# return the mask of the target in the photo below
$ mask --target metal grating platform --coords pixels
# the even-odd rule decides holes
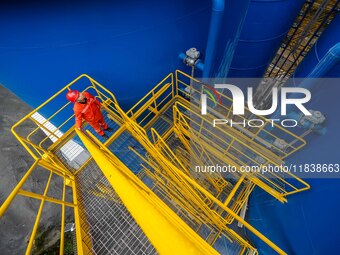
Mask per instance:
[[[92,159],[89,164],[77,175],[77,190],[79,195],[78,200],[82,209],[81,218],[83,222],[83,229],[87,229],[88,237],[84,242],[95,254],[102,255],[111,254],[128,255],[133,254],[144,255],[157,254],[155,249],[120,200],[111,186],[94,161]]]
[[[134,153],[128,148],[131,147],[140,153],[144,155],[146,151],[144,149],[127,131],[124,131],[124,132],[108,146],[109,150],[121,160],[130,170],[136,174],[140,171],[142,160]]]

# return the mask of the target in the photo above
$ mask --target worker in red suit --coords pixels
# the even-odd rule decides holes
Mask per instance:
[[[92,126],[95,131],[101,136],[107,139],[109,137],[103,132],[106,131],[112,132],[113,130],[109,127],[105,121],[100,109],[101,108],[101,104],[94,96],[87,92],[80,92],[76,90],[71,90],[67,92],[66,97],[68,100],[74,103],[73,109],[75,114],[76,125],[76,129],[77,127],[80,131],[82,128],[82,121],[83,119],[88,122],[89,125]]]

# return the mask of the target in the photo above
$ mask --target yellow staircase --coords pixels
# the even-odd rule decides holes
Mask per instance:
[[[210,122],[213,118],[222,115],[239,120],[231,115],[232,100],[221,93],[221,103],[209,109],[209,114],[205,116],[200,115],[200,96],[206,85],[178,70],[166,77],[127,112],[122,110],[113,94],[103,86],[87,75],[81,75],[12,127],[12,132],[35,160],[33,164],[0,208],[0,218],[4,215],[14,198],[19,195],[40,200],[40,205],[29,240],[26,253],[31,255],[45,202],[54,203],[62,208],[60,244],[60,255],[64,252],[65,211],[71,209],[74,217],[76,236],[76,254],[257,254],[257,250],[246,236],[242,228],[237,227],[238,222],[280,254],[287,254],[243,219],[240,213],[246,207],[247,199],[256,185],[263,189],[281,202],[286,202],[289,195],[309,189],[307,183],[290,173],[274,173],[242,172],[242,166],[253,165],[260,167],[271,165],[280,166],[284,159],[306,144],[304,140],[279,126],[268,128],[267,123],[262,127],[249,129],[226,126],[212,129]],[[65,93],[71,89],[87,91],[96,96],[103,106],[102,111],[109,125],[114,131],[107,140],[97,136],[91,127],[85,126],[84,133],[74,129],[74,117],[71,103],[65,103]],[[43,195],[22,189],[25,182],[38,165],[50,173]],[[234,166],[238,171],[226,173],[195,171],[195,166],[214,165]],[[50,180],[54,175],[63,179],[62,196],[58,198],[49,196]],[[54,112],[42,121],[33,117],[38,113]],[[283,139],[287,146],[283,149],[274,142]],[[71,194],[72,199],[66,199],[66,194]]]

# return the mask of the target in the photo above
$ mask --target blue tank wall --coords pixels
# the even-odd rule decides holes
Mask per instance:
[[[1,37],[0,46],[0,82],[35,108],[38,105],[71,80],[82,73],[88,73],[115,93],[122,105],[128,107],[143,95],[167,74],[177,68],[188,71],[178,59],[177,55],[192,46],[205,51],[211,10],[211,1],[204,0],[142,1],[120,1],[72,2],[42,2],[13,4],[0,7],[1,23],[0,30]],[[289,197],[289,203],[283,205],[257,188],[251,196],[247,218],[256,227],[290,254],[332,254],[340,249],[339,243],[329,242],[340,235],[338,216],[340,196],[339,180],[320,180],[314,179],[309,181],[312,190]],[[272,59],[284,36],[289,29],[301,6],[303,0],[253,0],[248,7],[245,0],[236,13],[248,13],[243,23],[242,16],[230,16],[238,24],[244,24],[231,65],[229,77],[260,77]],[[326,134],[322,137],[314,135],[309,137],[307,147],[290,158],[290,162],[307,162],[313,159],[323,162],[339,158],[339,121],[335,119],[338,115],[339,105],[335,105],[340,91],[340,85],[335,89],[326,88],[318,93],[318,100],[310,107],[323,111],[328,117]],[[339,16],[322,36],[316,45],[319,58],[334,44],[339,41]],[[301,74],[308,74],[318,61],[309,54],[301,65]],[[234,43],[233,38],[240,30],[239,25],[235,31],[220,36],[226,42],[218,52],[221,56],[229,43]],[[274,254],[271,249],[252,237],[261,254]],[[331,74],[340,74],[337,69]],[[226,5],[228,14],[232,11]]]
[[[301,8],[305,0],[252,0],[249,5],[239,40],[231,63],[229,72],[227,72],[229,77],[262,77],[267,67],[271,62],[283,39],[291,27]]]
[[[1,36],[0,47],[0,83],[8,88],[33,107],[37,106],[62,87],[82,73],[87,73],[113,91],[122,105],[127,107],[134,103],[148,91],[167,74],[177,68],[188,71],[177,57],[179,53],[191,47],[205,49],[211,12],[211,0],[193,0],[187,1],[177,0],[169,1],[163,0],[155,2],[151,0],[107,1],[97,1],[41,1],[31,3],[19,2],[1,6],[0,11],[1,21],[0,32]]]
[[[289,254],[303,255],[308,254],[322,255],[327,254],[337,254],[340,249],[338,238],[340,234],[340,223],[339,219],[340,203],[340,179],[325,178],[321,179],[314,178],[305,180],[312,186],[310,190],[288,197],[288,204],[282,204],[258,188],[255,189],[250,198],[248,220],[261,231],[269,237]],[[338,81],[334,79],[320,82],[314,82],[315,86],[311,88],[312,99],[307,108],[320,111],[326,115],[326,126],[327,130],[324,135],[311,134],[306,137],[307,145],[301,150],[287,159],[287,164],[322,163],[339,163],[340,153],[340,128],[339,115],[340,103],[339,99],[340,89]],[[295,73],[295,77],[305,77],[310,73],[332,46],[340,42],[340,18],[339,14],[322,35],[301,64]],[[256,238],[252,237],[261,254],[276,254]],[[340,68],[339,63],[327,72],[324,77],[340,78]]]
[[[248,214],[247,217],[250,224],[252,224],[289,254],[299,255],[312,254],[318,255],[329,254],[336,254],[340,248],[340,244],[337,240],[340,235],[340,223],[339,219],[340,203],[340,181],[339,174],[337,178],[314,179],[305,179],[310,185],[312,189],[288,197],[288,203],[282,204],[266,193],[258,188],[255,189],[250,198]],[[312,100],[307,109],[319,110],[326,115],[327,119],[326,123],[327,131],[324,135],[311,134],[306,137],[307,145],[301,150],[286,160],[287,164],[322,163],[339,163],[340,153],[340,126],[339,117],[340,101],[338,100],[340,92],[340,86],[335,81],[331,81],[312,91]],[[256,238],[252,236],[256,246],[260,249],[260,254],[270,255],[275,253],[269,248]]]
[[[340,15],[337,15],[326,30],[324,32],[316,43],[309,52],[300,65],[299,65],[294,74],[294,77],[306,77],[320,61],[325,55],[331,47],[340,42]],[[330,70],[324,77],[340,77],[340,62]]]

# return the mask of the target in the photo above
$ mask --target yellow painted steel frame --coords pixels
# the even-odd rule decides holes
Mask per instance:
[[[222,192],[227,192],[228,194],[225,200],[224,204],[228,205],[234,197],[234,200],[230,206],[231,210],[238,214],[254,187],[254,185],[248,181],[244,181],[244,174],[237,182],[234,187],[223,178],[220,174],[202,173],[198,173],[193,171],[189,172],[192,162],[196,160],[200,162],[200,165],[204,165],[200,159],[202,158],[202,154],[196,156],[191,149],[194,144],[192,142],[189,146],[189,142],[183,141],[183,137],[182,132],[175,132],[180,140],[185,144],[188,151],[187,152],[190,156],[190,162],[189,166],[184,166],[181,160],[174,154],[170,148],[156,132],[151,128],[153,140],[155,145],[164,156],[168,158],[168,160],[174,164],[189,176],[197,181],[201,186],[205,188],[210,192],[217,198]],[[231,224],[234,219],[231,215],[227,215],[226,220],[226,224]],[[198,148],[198,152],[205,152],[205,146],[201,146]],[[208,187],[205,182],[209,183],[213,189]],[[239,191],[239,194],[235,197],[236,192]],[[225,211],[220,210],[220,215]],[[207,152],[207,158],[209,156]],[[206,164],[210,164],[207,161]],[[241,183],[242,186],[240,190]],[[212,205],[209,207],[213,207]],[[174,112],[175,115],[175,109]]]
[[[167,103],[173,98],[175,97],[174,82],[174,77],[172,73],[170,73],[160,82],[148,93],[141,99],[131,108],[127,111],[126,115],[143,127],[148,125],[151,118],[155,119],[160,113],[162,108],[166,108]]]
[[[236,167],[241,176],[242,173],[241,166],[246,166],[250,160],[252,164],[258,165],[260,167],[268,164],[277,165],[277,163],[267,156],[269,153],[263,153],[263,150],[254,150],[254,148],[250,146],[252,141],[242,140],[230,134],[229,128],[226,127],[223,129],[219,127],[215,127],[212,132],[205,124],[210,123],[208,117],[204,117],[191,108],[176,101],[174,108],[174,119],[176,128],[181,130],[181,132],[191,139],[192,143],[203,144],[202,149],[206,149],[213,155],[219,155],[218,158],[223,159],[225,163]],[[252,181],[282,202],[287,201],[285,196],[300,192],[309,189],[310,187],[307,183],[290,172],[284,173],[286,178],[292,178],[299,183],[300,187],[294,185],[284,178],[284,177],[272,172],[273,173],[264,174],[257,172],[253,173],[246,173],[247,177],[252,180]],[[247,151],[251,154],[258,155],[266,159],[266,163],[262,165],[247,155]],[[233,150],[239,155],[237,156],[229,152]],[[240,158],[244,157],[247,161],[243,162]],[[199,131],[194,129],[193,126],[199,127]],[[279,186],[275,182],[279,182],[283,186]],[[184,110],[187,114],[183,114]],[[291,191],[287,191],[288,187]]]
[[[273,122],[273,127],[267,130],[266,127],[271,126],[272,123],[262,116],[256,116],[257,119],[261,119],[264,123],[263,127],[253,128],[252,130],[241,127],[235,128],[240,133],[244,134],[248,137],[247,141],[254,140],[263,147],[272,148],[279,154],[278,157],[283,159],[300,149],[306,144],[306,141],[283,127]],[[179,70],[176,70],[175,77],[176,82],[175,87],[176,95],[182,94],[189,98],[190,98],[190,106],[200,106],[200,97],[206,85],[200,81]],[[221,98],[222,103],[218,102],[216,108],[209,107],[210,98],[208,98],[208,112],[215,116],[217,118],[233,119],[235,121],[245,121],[249,120],[245,117],[254,115],[245,106],[245,115],[232,116],[232,105],[233,99],[221,93],[217,92]],[[267,141],[269,140],[277,140],[286,140],[288,153],[273,144]],[[184,89],[189,87],[190,94]],[[190,86],[193,83],[200,86]],[[179,85],[183,86],[184,88],[179,88]],[[197,93],[198,97],[192,95]],[[185,79],[189,80],[186,82],[183,80]],[[265,140],[264,137],[268,137]]]
[[[238,214],[238,213],[246,199],[249,195],[252,189],[253,189],[253,185],[250,184],[244,185],[243,189],[238,196],[231,207],[231,210]],[[241,183],[245,184],[244,179],[245,178],[240,178],[234,187],[229,191],[230,193],[226,199],[224,203],[227,206],[230,202],[239,188],[241,184]],[[157,143],[161,144],[161,147],[165,147],[167,152],[164,156],[169,158],[170,161],[173,161],[170,159],[175,159],[176,157],[171,151],[170,149],[159,136],[158,138],[154,138],[154,140],[158,140]],[[188,175],[190,176],[194,179],[202,186],[201,182],[202,178],[203,180],[207,178],[207,176],[206,175],[194,174],[197,176],[193,176],[194,172]],[[234,218],[230,216],[232,215],[227,215],[225,223],[230,224],[233,220]],[[215,176],[217,182],[221,180],[221,176]],[[216,212],[220,211],[219,214],[222,214],[224,211],[220,209],[219,211],[216,207]],[[157,136],[156,132],[153,129],[153,137]],[[211,203],[210,207],[212,207],[213,203],[209,202]],[[183,169],[182,170],[184,172],[188,172]],[[209,173],[208,176],[209,178]]]
[[[52,172],[63,177],[64,183],[62,200],[56,200],[46,196],[50,182],[46,186],[44,195],[39,195],[21,190],[21,187],[33,170],[30,169],[1,207],[0,216],[4,213],[13,199],[18,194],[40,199],[41,203],[29,244],[29,249],[32,248],[34,237],[45,200],[62,205],[62,219],[64,219],[65,206],[70,206],[74,208],[78,254],[85,254],[90,253],[91,247],[86,247],[83,241],[86,236],[82,228],[80,214],[81,209],[77,202],[77,194],[74,176],[58,159],[53,153],[53,149],[65,143],[65,139],[74,132],[72,127],[62,136],[57,131],[69,125],[74,116],[70,115],[63,123],[57,126],[55,130],[51,130],[45,125],[70,107],[70,103],[62,104],[56,112],[41,123],[34,119],[32,115],[58,102],[57,98],[64,97],[65,92],[72,89],[84,90],[92,90],[97,98],[102,102],[104,108],[115,121],[122,124],[118,131],[114,134],[104,143],[104,147],[98,150],[92,143],[88,144],[97,156],[98,162],[103,162],[103,159],[111,158],[110,163],[116,169],[122,167],[128,175],[122,175],[116,170],[116,176],[126,183],[122,188],[133,187],[136,197],[141,192],[145,192],[145,188],[136,176],[131,176],[131,172],[122,164],[116,162],[114,155],[101,154],[106,145],[110,143],[125,130],[129,131],[133,136],[148,152],[155,160],[156,164],[162,167],[168,174],[168,179],[172,181],[176,187],[180,187],[190,198],[193,205],[202,209],[206,216],[223,228],[225,224],[225,220],[214,214],[209,207],[205,206],[202,198],[215,204],[242,224],[281,255],[286,253],[283,251],[239,216],[224,203],[220,201],[200,185],[161,154],[148,138],[146,131],[168,107],[174,104],[177,99],[184,101],[182,95],[186,96],[191,99],[191,103],[199,103],[197,99],[178,86],[190,87],[190,82],[186,83],[184,79],[194,82],[201,83],[183,72],[177,70],[175,74],[170,74],[166,77],[153,89],[126,113],[120,108],[114,95],[103,86],[84,73],[68,84],[40,106],[26,116],[12,127],[12,133],[39,164]],[[261,137],[262,133],[276,139],[281,138],[261,128],[257,130],[236,130],[247,135],[248,139],[257,143],[259,148],[271,148],[274,146]],[[274,126],[286,135],[288,134],[295,139],[288,141],[289,150],[286,152],[275,148],[281,159],[286,157],[303,146],[300,138],[280,127]],[[160,218],[170,214],[175,221],[168,221],[168,231],[182,225],[182,221],[170,211],[168,207],[161,203],[152,195],[152,201],[161,206],[163,210],[158,212]],[[166,240],[161,241],[143,221],[139,218],[138,223],[145,226],[147,234],[156,248],[162,250]],[[196,234],[184,225],[185,233],[190,233],[191,240],[202,246],[203,251],[211,251],[211,247],[208,247],[198,239]],[[71,185],[73,192],[73,205],[64,201],[66,182]],[[29,134],[22,134],[23,128],[29,122],[33,122],[37,127]],[[107,167],[100,163],[106,176],[115,187],[119,186],[108,171]],[[37,135],[41,129],[48,133],[44,138],[36,142],[33,136]],[[235,233],[235,238],[244,243],[244,250],[250,245]],[[84,87],[75,86],[84,78],[88,84]],[[51,136],[57,141],[50,146],[46,143]],[[229,117],[231,108],[221,105]],[[221,95],[224,101],[232,102],[230,98]],[[124,203],[131,204],[125,198]],[[64,242],[61,237],[61,246]],[[214,113],[215,109],[209,109]],[[202,91],[195,91],[201,94]],[[147,206],[144,202],[142,206]]]
[[[273,162],[277,165],[283,164],[282,159],[299,149],[307,143],[304,140],[287,130],[278,125],[274,124],[273,134],[264,129],[267,124],[261,128],[252,131],[246,130],[242,130],[242,133],[233,128],[228,128],[229,133],[227,137],[232,137],[232,142],[226,145],[226,151],[232,150],[237,150],[233,143],[237,140],[237,144],[242,138],[243,144],[241,145],[264,158],[268,160],[264,165]],[[143,104],[143,108],[145,112],[149,107],[158,108],[157,112],[160,114],[174,102],[179,101],[185,104],[183,98],[177,95],[180,93],[188,93],[184,90],[178,90],[178,83],[187,86],[191,86],[188,84],[179,79],[181,75],[189,79],[199,83],[199,81],[178,70],[176,72],[176,87],[174,87],[175,93],[172,91],[167,91],[166,95],[163,96],[160,92],[164,92],[169,88],[169,84],[164,85],[164,81],[173,80],[171,74],[169,75],[153,89],[158,91],[151,90],[144,98],[127,112],[137,120],[138,120],[138,116],[142,115],[143,111],[139,110],[133,113],[134,109],[139,109],[139,106]],[[279,178],[273,173],[271,178],[267,178],[263,176],[264,181],[257,180],[257,182],[267,189],[268,192],[273,195],[282,202],[287,202],[286,196],[300,192],[309,189],[310,187],[305,181],[290,173],[286,173],[286,177],[295,179],[302,186],[298,188],[282,178]],[[276,155],[267,148],[274,146],[266,140],[259,137],[262,132],[271,138],[282,139],[274,134],[276,130],[282,131],[285,137],[289,136],[292,142],[288,144],[291,149],[288,154],[278,148],[274,150],[280,152],[280,156]],[[176,96],[174,98],[160,109],[160,106],[155,104],[160,96],[170,98],[171,94]],[[282,187],[278,186],[275,182],[272,181],[272,177],[279,179],[281,183],[283,183]],[[249,162],[256,162],[243,152],[238,150],[238,153],[242,154],[247,158]],[[187,108],[193,108],[197,106],[191,103],[190,104],[186,104]],[[230,114],[231,107],[221,106]],[[230,98],[221,94],[220,96],[226,100],[232,102]],[[145,126],[152,126],[153,120],[150,120]],[[284,185],[291,190],[289,191],[283,189]],[[292,145],[297,142],[299,146],[295,147]],[[189,90],[193,91],[192,86]],[[191,97],[192,101],[196,100]],[[259,117],[264,120],[266,118]],[[217,139],[221,140],[221,136]],[[238,165],[246,165],[244,163]],[[151,112],[147,114],[150,116]],[[143,120],[143,125],[144,123],[145,117]],[[248,146],[250,143],[252,147]],[[156,117],[152,119],[158,119]],[[232,136],[236,136],[236,139]],[[200,91],[195,91],[200,93]]]
[[[195,206],[202,209],[216,222],[221,222],[217,224],[222,228],[226,227],[225,226],[224,219],[220,217],[205,207],[204,202],[199,196],[195,190],[199,191],[202,194],[212,201],[227,213],[232,215],[235,219],[243,224],[248,230],[252,232],[268,245],[280,254],[287,254],[272,242],[243,219],[226,206],[198,184],[197,182],[193,180],[180,170],[174,165],[169,162],[168,159],[161,155],[155,146],[150,142],[148,138],[145,130],[135,122],[128,117],[124,112],[121,112],[121,116],[123,117],[124,121],[124,125],[126,128],[143,147],[156,159],[157,163],[161,165],[163,170],[165,169],[171,173],[173,179],[176,180],[182,189],[183,193],[194,198],[190,201],[196,201]]]
[[[108,156],[106,151],[100,148],[81,132],[76,130],[79,136],[110,183],[126,207],[160,254],[167,254],[171,255],[176,254],[196,254],[219,254],[215,250],[202,239],[166,205],[137,177],[116,158],[112,154]]]
[[[254,187],[254,184],[250,182],[245,180],[245,176],[244,174],[239,178],[231,177],[232,179],[236,179],[237,181],[235,185],[229,188],[230,185],[227,186],[225,185],[220,188],[222,188],[217,194],[216,199],[223,193],[228,196],[224,199],[224,204],[230,206],[231,210],[238,214],[244,204],[245,203]],[[191,148],[196,146],[192,143],[187,145],[190,157],[190,162],[188,166],[188,170],[199,161],[198,165],[203,165],[202,161],[201,161],[196,157],[201,157],[201,155],[206,154],[205,157],[209,158],[209,161],[204,164],[211,165],[217,162],[210,161],[209,154],[201,143],[197,151],[202,153],[196,156],[194,152],[192,152]],[[220,176],[216,175],[213,173],[198,173],[192,172],[199,176],[197,180],[204,188],[205,187],[204,182],[202,185],[202,181],[207,180],[211,182],[210,178],[211,179],[215,180],[216,184],[220,184],[227,181]],[[176,133],[182,142],[187,143],[189,141],[184,140],[182,133],[177,131]],[[231,224],[234,219],[231,215],[227,215],[226,220],[227,224]],[[212,189],[208,189],[209,191],[213,193]],[[232,199],[234,201],[231,203]],[[220,213],[224,212],[222,210]]]
[[[281,153],[279,157],[282,159],[288,156],[305,145],[305,141],[292,133],[277,125],[273,125],[278,129],[282,131],[285,135],[288,134],[292,137],[292,141],[287,145],[290,147],[290,151],[287,154],[283,151],[279,152]],[[266,130],[261,128],[257,130],[250,133],[248,132],[243,132],[249,137],[251,141],[259,142],[269,148],[274,145],[268,143],[267,141],[259,137],[259,134],[262,132],[266,133],[266,135],[270,136],[276,139],[280,139],[280,137],[270,133]],[[175,92],[168,95],[175,95],[176,98],[179,94],[178,84],[180,83],[189,86],[189,85],[178,79],[179,74],[183,75],[192,80],[194,80],[193,78],[180,71],[176,71],[176,77]],[[276,196],[282,201],[286,201],[284,196],[305,190],[309,188],[308,184],[301,180],[305,187],[291,192],[287,192],[282,196]],[[146,102],[152,102],[156,104],[157,97],[152,99],[157,94],[151,91],[144,97],[152,97]],[[136,106],[143,104],[144,109],[149,109],[149,106],[145,103],[138,102],[128,113],[133,116],[132,112],[136,109],[140,108]],[[135,111],[134,120],[140,115],[142,115],[143,111]],[[142,131],[144,132],[134,134],[137,136],[141,135],[145,135],[146,131]],[[150,120],[146,126],[151,126],[153,120]],[[226,108],[230,114],[231,107]],[[292,144],[300,142],[296,147]],[[260,185],[265,186],[265,184],[258,181]],[[161,112],[158,107],[156,112]],[[185,94],[186,92],[182,90],[181,93]],[[231,99],[226,97],[227,100],[231,101]],[[259,146],[259,148],[263,148],[263,146]],[[155,87],[158,88],[160,84]]]
[[[239,254],[249,254],[246,252],[251,250],[252,254],[257,254],[257,250],[253,247],[245,240],[234,231],[233,230],[226,227],[225,229],[225,233],[221,233],[229,239],[233,243],[239,243],[242,248],[242,253]],[[109,158],[111,157],[115,158],[113,162],[115,163],[120,162],[120,164],[125,165],[119,161],[119,159],[114,156],[111,151],[110,151],[97,140],[95,136],[92,134],[88,132],[87,134],[90,138],[90,140],[95,141],[97,145],[98,145],[108,154]],[[140,184],[140,180],[137,181],[132,181],[143,190],[144,188]],[[172,192],[169,182],[165,185],[170,193],[171,192]],[[144,132],[137,125],[136,128],[136,132],[140,132],[138,131]],[[133,151],[139,156],[143,158],[139,153],[134,150],[135,149],[129,148]],[[129,175],[133,176],[133,180],[136,178],[134,174],[133,175],[129,169]],[[147,139],[143,139],[142,143],[148,143]],[[201,224],[205,224],[208,222],[206,221],[201,221]],[[166,162],[165,158],[164,158],[159,161],[163,162]],[[135,125],[135,123],[131,122],[131,125]],[[225,225],[224,223],[222,227],[226,226]],[[171,183],[171,179],[167,179],[170,181]],[[174,199],[174,201],[179,201],[175,199]],[[213,241],[210,245],[212,246]],[[152,147],[151,143],[149,145]],[[159,183],[157,183],[161,185],[163,184]],[[189,194],[193,194],[191,193],[186,193]],[[122,169],[122,167],[119,168]],[[150,163],[149,161],[148,164]],[[127,169],[125,166],[124,167]],[[159,167],[158,170],[160,169]]]
[[[62,171],[67,171],[67,169],[63,167],[53,154],[49,153],[53,147],[57,146],[59,142],[63,141],[65,134],[62,136],[56,132],[62,128],[68,126],[73,126],[74,120],[74,115],[69,102],[61,105],[59,109],[42,123],[40,123],[32,117],[36,113],[45,110],[47,105],[49,108],[55,104],[60,105],[60,101],[65,101],[65,95],[68,90],[74,89],[84,91],[90,91],[101,101],[104,108],[113,116],[118,119],[120,119],[115,110],[115,105],[117,105],[117,101],[115,97],[112,93],[99,83],[86,74],[82,74],[56,93],[50,98],[23,118],[13,126],[11,130],[14,135],[34,159],[43,158],[43,157],[54,166],[62,169]],[[57,126],[55,130],[51,130],[45,125],[49,122],[53,121],[58,118],[61,113],[67,110],[69,116],[64,122]],[[21,126],[33,123],[37,127],[27,135],[21,135],[22,130]],[[33,142],[34,138],[33,136],[38,134],[41,129],[50,134],[42,138],[40,136],[38,142]],[[56,141],[52,146],[44,145],[52,136]],[[82,85],[87,82],[86,86]],[[70,128],[70,132],[74,129]]]
[[[235,232],[231,229],[226,226],[227,224],[228,218],[226,218],[225,223],[220,224],[218,221],[223,221],[223,219],[215,219],[215,220],[205,216],[203,212],[199,210],[197,205],[191,203],[194,198],[190,193],[185,193],[183,188],[174,182],[172,178],[162,171],[160,171],[161,167],[156,163],[152,163],[137,152],[133,148],[132,150],[145,161],[147,165],[153,169],[152,173],[148,168],[144,166],[144,170],[147,176],[154,180],[156,184],[153,189],[154,192],[162,192],[162,201],[166,196],[175,206],[179,206],[188,214],[185,218],[186,221],[196,222],[198,224],[203,225],[208,228],[215,231],[217,229],[218,234],[216,236],[213,240],[206,240],[209,244],[213,245],[216,240],[222,235],[226,237],[232,243],[236,243],[244,248],[244,253],[239,254],[247,254],[251,251],[255,254],[257,253],[256,249],[253,247],[245,240]],[[217,206],[206,196],[204,202],[200,201],[197,203],[200,205],[204,203],[210,204],[209,207],[214,207],[211,205]],[[222,209],[220,213],[216,211],[214,212],[220,214],[225,213]],[[217,227],[211,227],[214,226],[216,222]],[[181,186],[185,185],[184,181]],[[213,213],[214,209],[210,209]],[[209,223],[214,224],[211,226],[209,224]],[[226,203],[223,204],[227,205]]]
[[[305,141],[296,135],[278,125],[274,124],[273,133],[269,133],[265,128],[268,122],[263,117],[259,117],[266,123],[263,127],[256,130],[241,130],[242,132],[233,128],[228,128],[229,133],[228,136],[232,138],[232,143],[225,143],[226,147],[223,153],[228,153],[228,151],[237,150],[237,152],[243,154],[248,161],[258,163],[237,148],[233,143],[238,144],[241,138],[243,142],[242,146],[247,149],[268,160],[264,165],[271,163],[278,165],[283,164],[282,159],[288,156],[306,144]],[[169,84],[174,80],[171,73],[133,107],[128,112],[138,123],[147,127],[152,126],[153,121],[157,119],[157,115],[147,123],[145,125],[146,119],[156,112],[149,111],[143,119],[139,122],[138,117],[150,109],[157,109],[158,116],[160,114],[175,101],[179,101],[185,104],[183,98],[179,96],[179,93],[186,94],[187,92],[183,89],[179,89],[178,84],[189,87],[191,82],[185,83],[180,77],[184,77],[194,82],[201,83],[200,81],[178,70],[176,72],[176,84],[170,84],[174,87],[169,91]],[[256,180],[257,184],[264,188],[269,193],[282,202],[287,202],[286,196],[291,195],[309,189],[310,185],[291,173],[285,173],[286,177],[295,179],[300,185],[299,189],[283,178],[281,178],[274,173],[268,178],[263,175],[261,180]],[[278,129],[285,138],[289,137],[291,141],[288,145],[291,150],[287,153],[278,148],[274,149],[280,153],[279,157],[268,149],[274,147],[267,140],[260,137],[262,133],[272,139],[282,139],[276,135]],[[164,98],[172,99],[161,108],[159,104],[155,104],[161,96]],[[223,105],[219,105],[230,117],[231,105],[229,108]],[[231,104],[232,99],[222,94],[219,95],[225,100]],[[278,179],[284,185],[278,186],[272,178]],[[197,105],[191,103],[186,105],[189,110]],[[240,160],[234,157],[234,161],[229,162],[232,164]],[[196,100],[190,95],[187,96],[193,101]],[[190,86],[190,91],[196,90]],[[215,112],[214,108],[209,111]],[[194,91],[200,94],[201,91]],[[237,165],[245,165],[246,163],[239,164]],[[216,138],[221,140],[221,136]],[[294,146],[296,142],[298,146]],[[251,148],[248,144],[252,144]],[[285,186],[289,191],[284,188]]]
[[[95,95],[101,102],[106,111],[118,121],[121,121],[115,109],[117,102],[113,94],[103,86],[87,75],[83,74],[78,77],[64,87],[37,108],[28,114],[13,126],[11,130],[13,134],[19,141],[33,158],[35,162],[2,205],[0,211],[0,217],[4,214],[16,195],[20,195],[41,200],[41,204],[34,225],[26,253],[29,254],[33,246],[34,240],[44,204],[45,201],[62,205],[61,223],[60,254],[63,254],[64,244],[64,236],[63,236],[65,216],[65,206],[69,206],[74,209],[74,213],[76,228],[77,248],[78,254],[90,254],[91,247],[87,247],[82,240],[87,239],[87,234],[82,229],[83,223],[79,215],[81,210],[77,204],[77,197],[76,184],[74,180],[74,174],[67,169],[53,153],[53,149],[66,142],[65,138],[69,136],[73,132],[73,126],[62,136],[56,132],[74,120],[74,114],[69,114],[70,116],[54,130],[50,130],[46,125],[49,121],[53,121],[58,115],[70,105],[70,101],[63,105],[53,114],[41,123],[32,117],[36,113],[45,109],[44,107],[53,105],[56,101],[57,104],[60,97],[65,101],[65,94],[68,90],[75,89],[86,91],[92,90],[91,93]],[[32,172],[37,164],[51,171],[51,174],[45,189],[44,195],[41,195],[20,189]],[[63,188],[62,200],[58,200],[46,196],[50,184],[50,180],[52,176],[52,172],[62,177],[64,181]],[[66,183],[72,187],[73,197],[74,203],[69,203],[65,202],[65,195]],[[25,136],[21,135],[22,130],[25,125],[33,123],[36,127],[35,129]],[[40,141],[36,141],[33,136],[39,132],[39,130],[43,130],[49,134],[44,137],[39,137]],[[53,145],[47,147],[43,145],[52,137],[57,140]],[[83,88],[77,85],[84,79],[87,87]]]
[[[66,192],[66,186],[74,182],[74,177],[63,172],[60,172],[59,169],[53,166],[48,162],[43,159],[37,159],[25,174],[7,198],[1,206],[0,209],[0,218],[3,216],[17,195],[35,199],[40,200],[40,204],[35,220],[30,236],[26,250],[25,254],[30,255],[32,251],[38,228],[45,203],[45,202],[49,202],[61,206],[61,219],[60,250],[60,254],[63,254],[64,250],[64,237],[65,215],[65,207],[69,207],[77,211],[77,204],[73,202],[66,202],[65,198]],[[23,186],[32,173],[38,166],[50,172],[44,191],[42,195],[37,193],[32,192],[22,189]],[[61,199],[58,199],[47,196],[49,188],[50,188],[53,175],[56,175],[61,177],[63,181],[62,188],[62,195]],[[76,223],[76,229],[80,229],[79,223]],[[81,248],[81,243],[79,243],[79,248]],[[73,189],[74,195],[76,191]]]
[[[183,88],[179,88],[179,84],[186,88],[190,87],[190,91],[200,94],[203,92],[189,86],[191,82],[183,82],[183,77],[198,84],[203,84],[200,81],[178,70],[175,72],[175,84],[174,81],[173,74],[170,74],[166,77],[153,89],[130,109],[126,114],[143,127],[146,128],[150,127],[160,114],[177,100],[184,104],[185,101],[181,95],[186,95],[192,102],[187,102],[187,106],[196,107],[199,103],[196,98],[192,96]],[[258,118],[263,120],[265,124],[260,128],[251,130],[230,128],[229,131],[245,140],[247,143],[251,143],[255,149],[269,156],[276,162],[282,162],[281,160],[303,147],[306,143],[303,139],[284,128],[274,123],[274,127],[270,129],[272,133],[264,128],[270,124],[263,116],[258,116]],[[225,105],[219,105],[219,109],[221,109],[225,112],[227,112],[227,117],[231,117],[231,109],[232,99],[220,93],[220,95]],[[288,153],[268,142],[268,140],[282,140],[283,138],[288,139],[287,144],[289,149]],[[217,110],[208,106],[209,112],[216,113]],[[280,153],[277,155],[268,149],[273,148],[275,152]],[[240,116],[241,119],[247,120],[247,117]],[[265,139],[260,136],[266,136],[270,138]],[[166,102],[164,101],[164,97],[169,100]],[[230,106],[226,107],[228,103]],[[282,137],[278,136],[280,133]]]

